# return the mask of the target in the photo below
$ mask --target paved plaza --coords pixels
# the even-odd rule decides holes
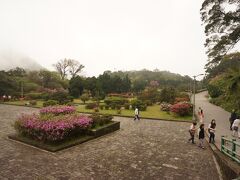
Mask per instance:
[[[73,179],[132,179],[156,179],[179,180],[183,179],[206,180],[218,180],[219,176],[214,162],[213,155],[208,146],[204,151],[193,144],[186,142],[189,136],[188,131],[190,124],[182,122],[174,122],[151,120],[143,120],[134,123],[133,119],[116,117],[113,119],[121,122],[121,130],[77,146],[55,153],[50,153],[22,144],[7,139],[7,135],[14,132],[12,125],[17,116],[21,113],[26,113],[37,112],[38,109],[23,107],[4,105],[0,105],[0,179],[22,179],[26,180],[31,179],[47,179],[51,180],[58,179],[62,180]]]

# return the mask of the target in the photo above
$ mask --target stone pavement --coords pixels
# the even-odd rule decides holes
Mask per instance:
[[[205,119],[204,117],[205,127],[206,129],[213,118],[214,119],[216,120],[216,135],[215,140],[216,138],[216,143],[215,143],[220,150],[221,144],[221,136],[225,136],[228,138],[232,139],[232,133],[230,130],[230,125],[229,121],[230,113],[226,111],[220,107],[213,104],[209,103],[208,98],[206,98],[207,93],[208,95],[207,91],[206,91],[196,94],[195,99],[196,97],[196,112],[200,106],[201,107],[202,107],[204,113]],[[237,137],[237,141],[240,142],[240,141]]]
[[[18,115],[23,112],[33,112],[38,110],[32,108],[4,105],[0,105],[0,179],[22,179],[26,180],[31,179],[47,179],[51,180],[58,179],[64,180],[71,179],[127,179],[149,179],[185,180],[190,179],[198,180],[202,179],[207,180],[218,180],[219,178],[211,150],[207,146],[207,149],[203,150],[194,145],[187,143],[189,123],[148,120],[143,119],[139,122],[133,122],[133,119],[116,117],[114,120],[121,121],[121,130],[77,146],[62,151],[57,153],[50,153],[22,144],[7,139],[7,135],[14,132],[12,124]]]

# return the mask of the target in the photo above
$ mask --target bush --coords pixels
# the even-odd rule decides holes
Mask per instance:
[[[43,103],[43,107],[52,106],[59,104],[58,103],[58,101],[53,100],[49,100]]]
[[[187,102],[191,99],[184,97],[178,97],[176,98],[175,99],[175,103],[183,102]]]
[[[85,108],[88,109],[93,109],[97,107],[97,104],[95,103],[90,103],[86,104]]]
[[[163,111],[169,112],[171,108],[172,105],[168,103],[161,103],[160,105],[160,109]]]
[[[104,100],[105,104],[109,105],[113,104],[124,105],[126,103],[128,103],[128,100],[124,98],[118,97],[109,97]]]
[[[144,101],[138,100],[134,99],[136,100],[132,100],[131,103],[132,107],[135,108],[137,107],[140,111],[146,111],[147,107],[147,105],[142,102]]]
[[[109,107],[109,105],[105,105],[105,109],[108,110],[109,110],[110,105]]]
[[[102,105],[99,105],[99,107],[102,111],[104,109],[104,105],[100,104]]]
[[[121,115],[119,114],[121,114],[121,109],[117,109],[117,114]]]
[[[145,100],[144,103],[145,104],[148,106],[152,106],[153,104],[154,103],[150,100]]]
[[[37,101],[36,100],[32,100],[28,103],[32,106],[33,106],[37,105]]]
[[[116,109],[119,110],[121,109],[121,105],[116,105]]]
[[[95,107],[94,110],[94,112],[99,112],[99,111],[98,107]]]
[[[130,105],[129,103],[125,103],[124,106],[124,107],[127,111],[128,109],[129,111]]]
[[[116,107],[116,104],[115,103],[111,103],[110,106],[113,111]]]
[[[42,97],[42,93],[29,93],[25,95],[27,96],[26,97],[29,99],[36,100],[37,99],[41,99]]]
[[[69,102],[72,102],[74,98],[71,96],[69,96],[67,92],[59,91],[54,93],[53,93],[51,97],[52,100],[55,100],[59,102],[59,104],[65,104]]]
[[[97,114],[93,114],[89,117],[91,118],[93,122],[92,123],[92,127],[95,127],[99,125],[101,126],[105,124],[108,124],[113,118],[113,116],[109,115],[101,115]]]
[[[172,105],[171,110],[171,112],[172,112],[180,116],[184,116],[189,115],[192,113],[192,105],[188,103],[179,103]]]

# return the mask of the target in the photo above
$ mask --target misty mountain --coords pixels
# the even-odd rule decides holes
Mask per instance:
[[[7,70],[12,69],[18,67],[24,68],[26,70],[39,70],[44,68],[33,59],[23,54],[11,51],[0,51],[0,70]]]

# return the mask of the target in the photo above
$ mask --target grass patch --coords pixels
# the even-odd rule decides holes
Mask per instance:
[[[154,106],[149,106],[147,107],[147,111],[140,111],[140,117],[143,118],[161,119],[172,120],[185,120],[190,121],[192,120],[192,116],[182,116],[184,117],[178,116],[172,113],[168,113],[160,110],[160,106],[158,105],[152,105]],[[99,109],[99,113],[102,114],[108,114],[112,115],[121,116],[133,117],[134,115],[134,110],[121,110],[121,114],[119,114],[118,115],[117,110],[110,110],[112,109],[107,110],[103,109],[104,110]],[[85,113],[94,113],[94,110],[90,109],[85,109],[85,105],[83,104],[78,104],[76,107],[78,112]],[[20,105],[25,106],[26,103],[30,101],[12,101],[10,102],[3,102],[6,104],[16,105]],[[31,107],[42,107],[43,101],[39,100],[41,101],[37,101],[37,105],[35,106],[28,106]],[[77,102],[81,102],[79,101],[77,101]],[[76,102],[76,98],[75,100]]]

